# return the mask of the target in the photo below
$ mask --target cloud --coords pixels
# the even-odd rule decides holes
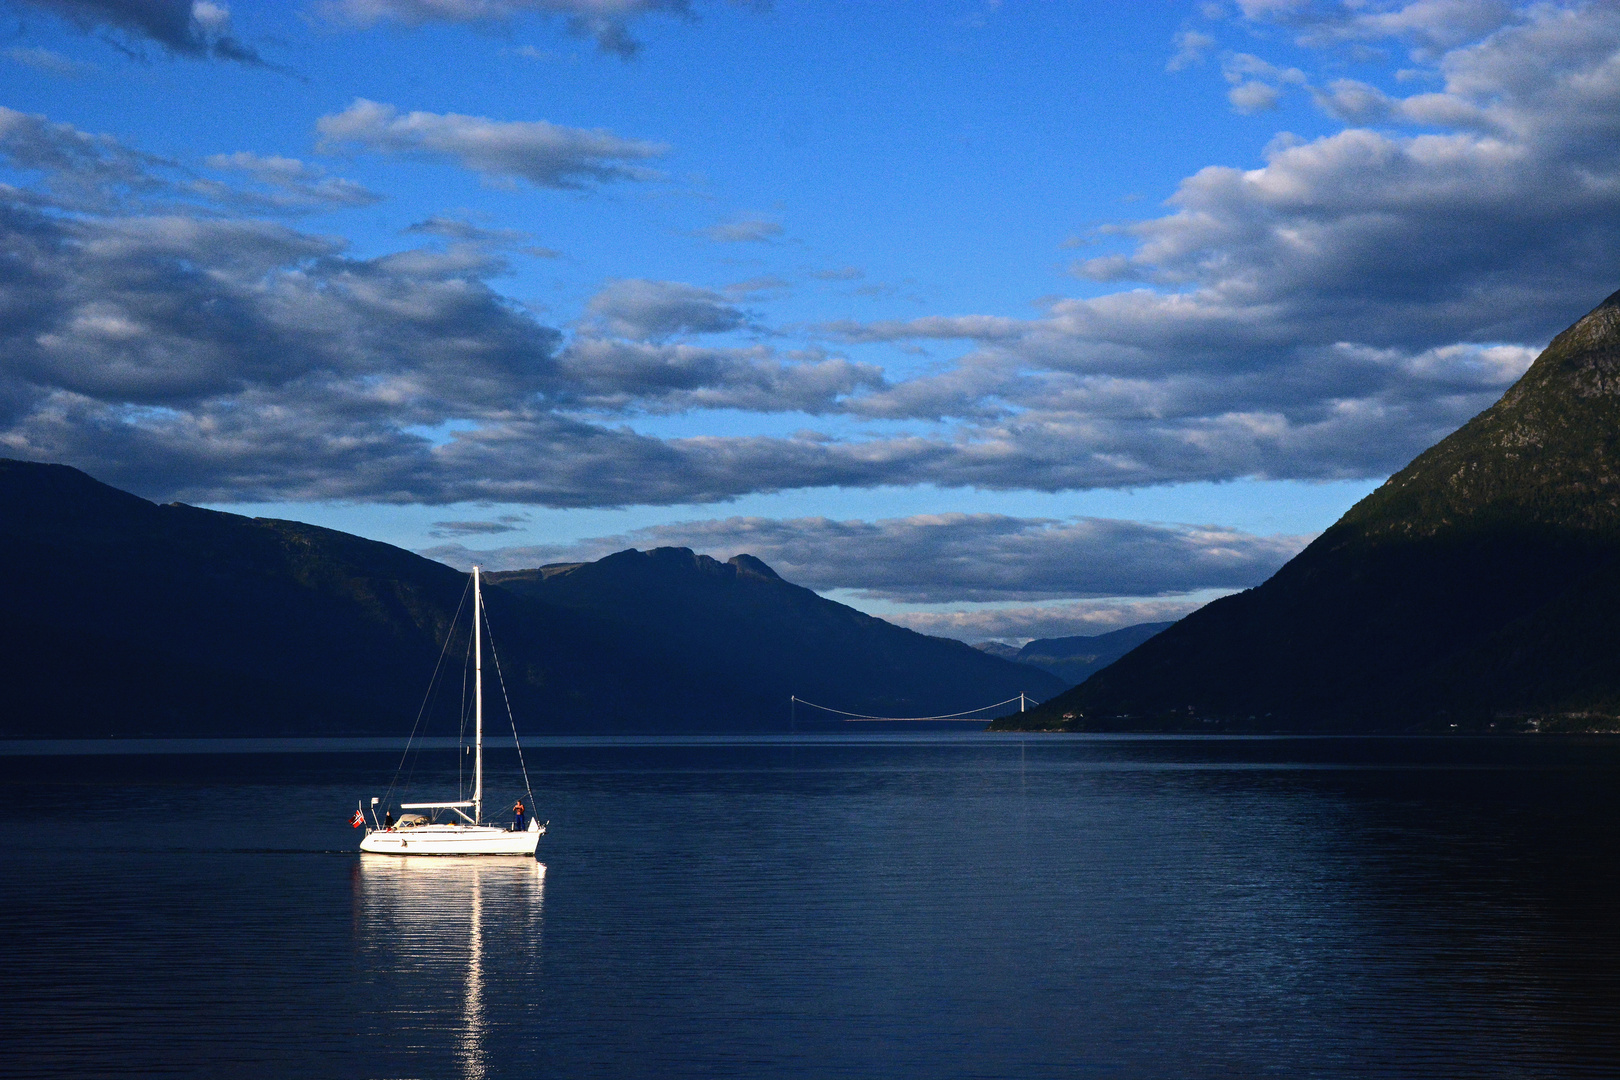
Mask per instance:
[[[1251,78],[1257,78],[1282,84],[1304,85],[1308,80],[1304,72],[1297,68],[1282,68],[1252,54],[1234,52],[1224,55],[1221,65],[1223,76],[1228,83],[1236,84]]]
[[[411,224],[401,231],[404,236],[432,236],[451,241],[455,244],[487,249],[504,249],[538,258],[556,259],[562,257],[562,252],[532,244],[533,234],[518,229],[481,227],[460,219],[435,214],[422,221]]]
[[[1374,111],[1363,87],[1334,84],[1341,113],[1379,111],[1414,124],[1456,123],[1458,131],[1405,134],[1352,128],[1313,140],[1277,139],[1259,169],[1205,168],[1182,183],[1167,215],[1125,227],[1135,248],[1081,264],[1079,272],[1101,280],[1132,278],[1152,286],[1089,299],[1056,300],[1042,319],[935,315],[909,322],[835,323],[822,330],[847,341],[963,340],[977,345],[950,370],[920,377],[849,404],[865,413],[908,399],[964,416],[973,405],[993,406],[973,434],[1021,457],[1032,483],[1045,464],[1078,480],[1087,464],[1164,480],[1195,461],[1264,476],[1386,473],[1487,405],[1523,370],[1538,345],[1613,289],[1620,252],[1620,21],[1613,10],[1534,8],[1519,22],[1442,57],[1445,90],[1396,100]]]
[[[594,39],[601,51],[630,59],[641,47],[628,31],[633,20],[656,13],[687,20],[695,18],[689,0],[331,0],[323,6],[334,17],[364,27],[389,20],[411,26],[432,22],[487,23],[508,22],[524,14],[563,16],[571,33]]]
[[[757,483],[756,462],[785,479],[820,445],[819,440],[661,440],[568,417],[566,409],[653,411],[701,407],[826,411],[844,394],[883,382],[878,369],[813,352],[779,354],[763,347],[722,350],[565,336],[491,290],[485,279],[504,270],[501,260],[471,244],[353,259],[333,240],[223,213],[153,212],[117,203],[105,214],[61,214],[47,192],[12,189],[0,212],[8,275],[0,292],[0,452],[31,459],[72,461],[115,483],[155,496],[195,500],[293,497],[458,502],[470,474],[481,498],[572,505],[688,500],[696,489],[727,498]],[[56,161],[71,176],[136,190],[142,164],[115,143],[17,114],[0,114],[14,137],[0,144],[31,163]],[[693,317],[651,305],[638,316],[680,327]],[[637,314],[634,304],[620,303],[618,317]]]
[[[1256,81],[1249,81],[1233,87],[1228,92],[1228,99],[1235,110],[1241,113],[1250,114],[1277,108],[1282,93],[1276,87]]]
[[[849,281],[863,279],[866,273],[861,269],[850,265],[845,267],[836,268],[813,272],[811,276],[819,280],[830,281]]]
[[[1293,29],[1298,43],[1310,47],[1395,40],[1407,44],[1416,59],[1425,59],[1481,39],[1518,20],[1522,13],[1506,0],[1417,0],[1410,2],[1371,4],[1318,4],[1239,2],[1244,18]]]
[[[318,167],[296,159],[279,156],[266,156],[243,151],[230,154],[216,154],[207,158],[204,164],[216,171],[244,174],[257,184],[257,190],[233,189],[213,181],[194,181],[195,190],[222,201],[235,201],[247,208],[278,212],[306,212],[365,206],[381,201],[383,197],[350,180],[328,176]]]
[[[48,73],[71,78],[80,77],[95,69],[93,65],[77,61],[45,48],[12,47],[4,51],[4,55],[14,62]]]
[[[1620,203],[1620,15],[1604,8],[1575,12],[1536,8],[1526,21],[1445,56],[1446,90],[1391,102],[1389,112],[1427,126],[1442,120],[1465,128],[1447,133],[1402,135],[1352,128],[1311,141],[1281,141],[1258,170],[1209,167],[1183,182],[1172,201],[1175,213],[1129,227],[1139,245],[1127,259],[1132,277],[1179,292],[1150,302],[1172,327],[1199,308],[1237,323],[1267,320],[1306,340],[1329,335],[1340,340],[1403,344],[1419,349],[1461,340],[1543,341],[1600,292],[1620,250],[1615,212]],[[1091,320],[1106,306],[1124,310],[1119,296],[1069,308]],[[1339,85],[1339,102],[1353,88]]]
[[[182,166],[36,116],[0,111],[0,231],[8,275],[0,285],[0,443],[14,456],[68,461],[154,497],[205,500],[347,498],[432,503],[483,499],[563,507],[698,503],[803,487],[909,485],[1052,491],[1253,477],[1319,479],[1385,476],[1497,398],[1541,344],[1612,290],[1620,255],[1620,11],[1538,5],[1432,61],[1439,77],[1420,94],[1328,83],[1341,115],[1382,113],[1379,130],[1347,125],[1315,139],[1276,138],[1253,167],[1210,166],[1186,178],[1162,212],[1106,234],[1120,248],[1079,269],[1141,287],[1047,301],[1029,316],[936,312],[917,319],[776,328],[726,294],[688,283],[628,278],[605,286],[572,328],[549,327],[489,284],[506,266],[499,243],[459,239],[442,223],[421,231],[453,241],[362,260],[335,241],[245,217],[245,205],[195,192]],[[816,417],[792,433],[776,420],[727,419],[727,434],[655,438],[640,418],[698,409]],[[938,342],[948,358],[908,364],[904,377],[837,355],[841,345],[913,347]],[[716,349],[687,339],[741,330],[766,343]],[[1242,60],[1245,78],[1270,70]]]
[[[502,520],[491,521],[485,520],[471,521],[438,521],[433,523],[434,529],[431,535],[438,537],[457,536],[472,536],[495,535],[516,531],[518,526],[510,522]]]
[[[612,282],[588,301],[587,308],[611,334],[633,339],[661,339],[677,334],[723,333],[745,327],[747,316],[719,293],[678,282],[627,279]]]
[[[408,235],[431,235],[466,243],[506,246],[522,245],[533,239],[532,234],[516,229],[489,229],[473,225],[463,220],[440,216],[432,216],[422,221],[414,223],[402,231]]]
[[[994,639],[1025,641],[1030,639],[1100,634],[1141,623],[1176,621],[1209,602],[1206,597],[1132,602],[1100,601],[1017,607],[1001,607],[960,611],[920,611],[885,614],[887,620],[925,634],[975,641]]]
[[[881,389],[886,383],[878,367],[813,352],[782,356],[763,347],[724,349],[584,337],[573,340],[557,359],[563,383],[554,394],[557,401],[573,407],[621,412],[672,413],[701,409],[735,409],[764,413],[792,411],[818,416],[841,410],[844,400],[864,388]]]
[[[862,343],[903,341],[919,339],[962,340],[983,342],[1016,339],[1030,330],[1029,321],[1004,317],[967,315],[963,316],[929,316],[907,321],[881,321],[864,324],[851,319],[821,324],[820,330],[843,340]]]
[[[661,144],[621,138],[607,131],[568,128],[541,121],[503,122],[482,117],[417,111],[402,115],[394,106],[357,98],[344,112],[321,117],[317,122],[321,151],[332,152],[352,148],[373,152],[428,158],[451,158],[467,169],[497,180],[523,179],[536,186],[563,189],[579,189],[616,180],[649,180],[659,175],[634,163],[666,155],[669,148]]]
[[[770,293],[779,293],[792,289],[791,283],[781,278],[773,276],[762,276],[726,285],[724,291],[727,295],[739,297],[755,297]]]
[[[1203,62],[1207,54],[1217,43],[1214,37],[1192,29],[1186,29],[1177,33],[1174,40],[1176,51],[1166,65],[1166,71],[1175,72]]]
[[[187,204],[187,212],[249,211],[276,215],[369,205],[382,198],[350,180],[326,176],[323,170],[295,159],[243,153],[210,155],[202,164],[211,171],[230,175],[232,183],[204,177],[183,163],[131,149],[109,135],[87,133],[45,118],[0,107],[0,159],[7,168],[37,178],[43,196],[55,207],[80,212],[105,212],[159,203],[175,210]],[[11,198],[30,199],[27,192],[13,189]]]
[[[716,242],[729,243],[745,243],[749,242],[770,243],[780,238],[784,230],[778,222],[757,218],[745,218],[715,225],[699,231],[699,235]]]
[[[1387,95],[1377,88],[1356,80],[1340,79],[1329,83],[1325,89],[1312,88],[1311,93],[1317,106],[1334,118],[1349,123],[1373,123],[1387,119],[1397,106]]]
[[[16,2],[49,11],[84,31],[99,30],[111,31],[127,42],[151,41],[171,54],[191,58],[220,58],[250,64],[264,63],[258,53],[229,34],[229,11],[224,5],[204,0],[16,0]]]
[[[486,282],[504,264],[472,245],[353,259],[336,242],[263,222],[162,212],[64,216],[17,199],[0,216],[11,268],[0,326],[1,447],[14,456],[71,462],[149,496],[199,501],[338,498],[436,503],[482,499],[556,506],[692,503],[804,486],[930,483],[1047,489],[1160,482],[1210,475],[1361,475],[1477,403],[1477,387],[1519,354],[1436,352],[1414,368],[1399,348],[1328,349],[1313,360],[1352,391],[1349,367],[1384,397],[1301,410],[1291,398],[1322,375],[1314,368],[1284,376],[1234,367],[1225,386],[1202,378],[1198,354],[1169,382],[1142,359],[1119,351],[1114,362],[1143,368],[1133,380],[1064,353],[1086,332],[1102,341],[1126,323],[1088,325],[1080,312],[1057,306],[1049,318],[1016,325],[977,321],[892,327],[892,333],[987,334],[990,344],[941,372],[891,384],[879,368],[811,350],[712,349],[645,338],[735,325],[742,314],[717,294],[679,283],[644,282],[604,291],[597,317],[642,341],[562,334],[496,294]],[[656,413],[699,408],[895,417],[966,415],[960,434],[721,436],[661,439],[580,419],[578,412]],[[94,138],[33,122],[22,130],[70,149],[63,166],[134,190],[140,162]],[[1473,372],[1434,403],[1411,392],[1451,369]],[[1194,306],[1178,345],[1199,341],[1207,314]],[[1110,318],[1151,314],[1160,300],[1149,293]],[[1024,355],[1050,354],[1044,371],[1026,372]],[[1244,353],[1278,349],[1262,333]]]
[[[1296,68],[1281,68],[1250,54],[1230,53],[1223,58],[1222,65],[1223,75],[1232,88],[1228,92],[1228,99],[1237,112],[1251,114],[1276,108],[1281,98],[1281,85],[1306,85],[1308,80],[1304,72]]]
[[[37,178],[39,191],[16,190],[8,193],[12,199],[36,203],[42,199],[62,209],[77,211],[105,210],[127,204],[134,198],[174,194],[178,162],[133,150],[108,135],[87,133],[38,115],[23,113],[0,106],[0,160],[8,169]]]
[[[588,561],[627,547],[682,546],[722,558],[745,552],[764,559],[787,579],[819,591],[846,590],[863,599],[915,604],[974,603],[1113,597],[1160,597],[1213,589],[1237,589],[1257,585],[1305,546],[1310,537],[1254,535],[1221,527],[1164,525],[1096,518],[1063,520],[955,513],[865,522],[810,518],[786,520],[746,517],[677,523],[565,545],[508,548],[474,552],[447,546],[423,553],[461,566],[475,559],[495,568],[518,569],[554,562]]]

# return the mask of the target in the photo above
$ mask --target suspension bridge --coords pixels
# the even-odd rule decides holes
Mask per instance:
[[[996,717],[987,714],[1016,702],[1019,704],[1019,712],[1025,712],[1030,701],[1027,694],[1022,692],[1017,696],[989,705],[957,713],[926,716],[910,716],[904,717],[871,715],[852,712],[818,704],[790,695],[790,706],[792,713],[792,721],[796,725],[799,706],[835,716],[846,722],[909,722],[932,721],[984,722]]]

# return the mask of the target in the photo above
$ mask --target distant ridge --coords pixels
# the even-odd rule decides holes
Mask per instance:
[[[1106,667],[1144,642],[1170,626],[1171,621],[1137,624],[1101,634],[1032,640],[1016,652],[1012,659],[1051,672],[1072,686],[1082,682],[1093,673]]]
[[[147,502],[68,467],[0,459],[0,679],[7,707],[0,709],[0,737],[407,735],[466,587],[468,575],[398,548],[316,526]],[[744,554],[723,565],[680,548],[623,553],[598,562],[496,576],[485,596],[514,710],[524,732],[652,732],[788,730],[788,694],[817,692],[851,711],[957,711],[1028,691],[1041,698],[1063,687],[1046,674],[980,654],[960,642],[914,634],[784,582],[765,563]],[[428,709],[429,733],[456,734],[460,716]],[[466,650],[459,638],[451,643],[451,663]]]
[[[922,635],[829,600],[780,578],[765,562],[744,553],[723,563],[686,548],[666,547],[643,552],[631,548],[594,562],[490,574],[488,579],[510,592],[600,620],[629,642],[660,651],[700,683],[728,685],[771,717],[782,716],[790,695],[850,711],[889,716],[939,715],[990,704],[1026,692],[1041,700],[1059,693],[1066,684],[1048,673],[989,656],[961,642]]]
[[[1620,714],[1620,293],[1614,294],[1556,338],[1499,402],[1427,451],[1356,506],[1266,583],[1202,608],[1043,708],[997,725],[1076,729],[1354,731],[1587,730],[1611,728]]]

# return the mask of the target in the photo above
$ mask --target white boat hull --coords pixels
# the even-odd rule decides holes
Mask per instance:
[[[508,855],[533,856],[545,827],[534,824],[526,831],[516,832],[496,827],[452,824],[434,824],[401,829],[370,830],[359,845],[362,852],[406,856]]]

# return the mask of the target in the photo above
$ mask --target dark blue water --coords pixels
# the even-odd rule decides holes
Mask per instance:
[[[358,798],[385,790],[397,757],[373,752],[0,757],[12,851],[0,885],[6,939],[0,975],[0,1074],[49,1076],[476,1077],[1544,1077],[1620,1075],[1620,742],[1601,740],[1237,740],[938,737],[914,740],[532,746],[528,755],[541,814],[552,822],[538,859],[428,862],[357,856],[347,820]],[[455,785],[457,759],[447,752],[418,766],[418,786]],[[495,755],[490,789],[508,802],[521,786],[509,750]]]

